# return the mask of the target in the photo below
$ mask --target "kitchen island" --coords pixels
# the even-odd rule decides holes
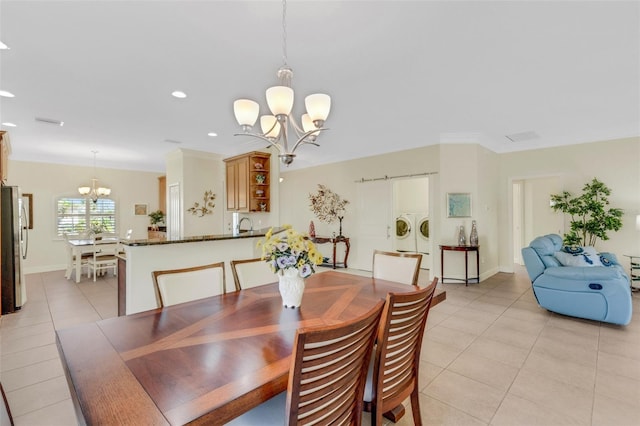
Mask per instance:
[[[121,240],[125,250],[118,263],[118,315],[126,315],[158,308],[159,303],[152,277],[152,271],[183,268],[225,261],[225,279],[227,291],[234,289],[233,278],[230,267],[230,261],[236,259],[245,259],[258,257],[262,254],[256,243],[272,228],[263,229],[230,234],[195,236],[172,240],[151,239],[137,240]],[[281,232],[285,228],[273,227],[273,233]]]

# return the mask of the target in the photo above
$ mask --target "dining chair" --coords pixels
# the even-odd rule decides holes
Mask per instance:
[[[233,275],[235,287],[237,291],[278,281],[278,278],[267,263],[260,258],[251,258],[253,259],[231,260],[231,268]]]
[[[3,403],[0,407],[0,425],[8,425],[13,426],[14,424],[13,418],[11,412],[4,390],[0,382],[0,392],[2,397]]]
[[[382,425],[383,414],[401,405],[404,400],[410,396],[414,423],[417,426],[421,425],[418,378],[421,346],[428,314],[436,287],[439,278],[434,278],[430,285],[415,292],[387,294],[386,301],[380,322],[377,339],[367,377],[364,395],[364,409],[371,412],[371,425]]]
[[[153,271],[152,274],[154,283],[159,297],[160,307],[168,306],[213,296],[226,293],[225,274],[224,262],[178,269]]]
[[[320,326],[299,329],[296,334],[291,359],[287,391],[283,392],[231,421],[229,425],[315,424],[326,425],[361,425],[364,385],[374,340],[384,302],[381,300],[367,313],[353,320],[338,325]]]
[[[377,278],[406,284],[417,285],[422,257],[421,253],[391,252],[378,250],[374,250],[373,259],[373,278]]]
[[[93,272],[93,281],[96,282],[96,276],[105,273],[111,268],[115,277],[117,274],[117,255],[120,250],[120,246],[119,242],[115,242],[112,244],[103,244],[94,239],[93,242],[93,251],[92,256],[87,259],[87,277],[90,277]]]

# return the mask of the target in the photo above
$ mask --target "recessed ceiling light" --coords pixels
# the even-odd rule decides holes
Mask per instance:
[[[211,137],[215,137],[219,135],[218,134],[214,132],[209,132],[207,135]]]
[[[4,126],[9,127],[17,127],[17,125],[13,123],[8,122],[7,122],[0,123]]]
[[[0,50],[10,50],[10,48],[5,44],[1,41],[0,42]]]
[[[181,91],[175,91],[171,93],[172,95],[173,96],[177,98],[185,98],[187,97],[186,93],[185,93]]]
[[[13,98],[15,95],[10,92],[2,90],[0,90],[0,96],[5,97]]]

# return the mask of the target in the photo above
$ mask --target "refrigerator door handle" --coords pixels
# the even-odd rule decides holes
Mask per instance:
[[[22,206],[22,210],[23,224],[21,231],[20,229],[21,236],[20,234],[21,244],[22,258],[25,259],[27,258],[28,248],[28,237],[29,233],[28,229],[29,229],[28,217],[26,213],[26,210],[24,206]]]

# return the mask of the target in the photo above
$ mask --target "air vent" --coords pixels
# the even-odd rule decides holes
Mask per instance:
[[[182,142],[177,140],[167,139],[165,139],[164,142],[175,144],[182,144]]]
[[[35,121],[59,126],[63,126],[64,124],[64,122],[63,121],[45,118],[36,117],[35,120]]]
[[[536,139],[539,139],[540,137],[536,132],[532,131],[525,131],[527,132],[516,133],[508,135],[505,135],[506,138],[513,142],[521,142],[528,141]]]

